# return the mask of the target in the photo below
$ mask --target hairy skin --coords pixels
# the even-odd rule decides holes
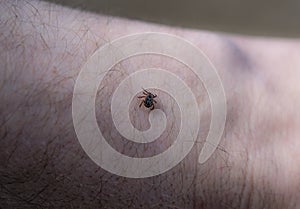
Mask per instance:
[[[300,169],[299,146],[300,115],[296,108],[300,106],[300,42],[296,40],[270,39],[242,37],[176,28],[92,14],[38,1],[1,1],[0,6],[1,21],[0,26],[0,143],[0,200],[2,208],[210,208],[299,208]],[[144,179],[132,179],[116,176],[102,169],[89,159],[77,140],[72,121],[71,104],[74,84],[81,67],[97,48],[120,36],[147,31],[164,32],[178,35],[192,42],[205,52],[217,68],[226,91],[228,110],[227,122],[222,141],[214,155],[203,166],[197,163],[198,155],[204,141],[199,142],[188,156],[176,167],[161,175]],[[122,62],[105,79],[99,91],[96,103],[99,127],[109,134],[116,134],[106,110],[109,105],[109,98],[115,87],[112,81],[120,80],[133,70],[148,65],[157,66],[180,73],[191,87],[200,85],[183,67],[166,58],[155,56],[145,56]],[[112,142],[116,149],[129,155],[153,155],[169,146],[172,142],[173,134],[178,128],[175,123],[167,125],[167,133],[144,154],[140,148],[130,149],[136,145]],[[132,123],[143,131],[149,127],[145,111],[138,107],[139,101],[133,101],[130,108]],[[210,114],[207,98],[202,87],[194,92],[202,106],[204,114],[202,132],[204,136],[207,132]],[[178,109],[163,92],[152,92],[158,94],[168,119],[172,120]]]

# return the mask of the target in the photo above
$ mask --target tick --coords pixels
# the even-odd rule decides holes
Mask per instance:
[[[142,105],[143,103],[146,108],[150,108],[150,110],[153,110],[154,108],[154,103],[158,103],[153,99],[158,96],[154,94],[153,94],[150,92],[144,89],[143,90],[143,94],[145,95],[139,96],[137,97],[139,98],[143,98],[143,99],[140,104],[139,107],[143,106]]]

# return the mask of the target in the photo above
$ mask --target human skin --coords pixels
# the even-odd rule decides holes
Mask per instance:
[[[0,137],[1,141],[0,152],[0,199],[2,208],[210,208],[299,208],[300,168],[299,148],[300,126],[300,115],[296,108],[300,106],[300,42],[296,40],[246,37],[164,26],[88,13],[38,1],[1,1],[0,6],[1,21],[0,34],[0,114]],[[174,168],[157,176],[138,179],[121,177],[110,173],[97,165],[85,153],[77,139],[73,125],[71,108],[74,84],[82,66],[98,48],[118,37],[135,33],[148,31],[170,33],[187,39],[202,50],[216,67],[223,84],[227,100],[227,117],[225,129],[219,146],[210,159],[203,164],[198,164],[198,156],[203,144],[201,140],[188,156]],[[110,95],[114,88],[113,82],[125,78],[112,73],[99,88],[96,112],[99,126],[112,136],[116,133],[105,113]],[[182,69],[169,60],[157,56],[150,59],[146,56],[139,58],[133,58],[116,67],[117,72],[127,72],[145,65],[164,67],[180,73]],[[138,129],[145,130],[148,126],[146,108],[138,108],[139,102],[134,100],[131,104],[130,111],[133,123]],[[146,155],[152,155],[172,142],[174,136],[170,133],[177,129],[171,126],[165,131],[171,135],[153,145]],[[199,104],[204,107],[203,132],[208,128],[209,108],[207,96],[195,90]],[[173,119],[172,114],[177,113],[176,105],[167,102],[169,97],[162,92],[157,92],[163,105],[166,109],[174,107],[174,111],[169,111],[167,116]],[[130,152],[130,146],[116,144],[116,148],[131,155],[142,154],[139,149],[134,153]],[[199,85],[193,76],[183,73],[186,77],[186,82],[193,88]]]

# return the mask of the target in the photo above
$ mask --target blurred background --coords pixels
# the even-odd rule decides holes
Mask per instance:
[[[174,0],[152,0],[148,1],[144,0],[48,0],[50,2],[103,14],[123,17],[176,26],[183,27],[225,32],[265,36],[292,37],[300,37],[300,0],[251,0],[246,1],[240,0],[186,0],[182,1]]]

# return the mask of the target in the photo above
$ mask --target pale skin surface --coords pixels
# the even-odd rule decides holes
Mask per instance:
[[[299,144],[300,132],[300,115],[297,108],[300,104],[300,42],[295,40],[243,37],[182,29],[91,14],[41,2],[14,2],[1,1],[0,6],[1,21],[0,34],[0,137],[1,141],[0,152],[0,200],[2,208],[249,208],[299,208],[300,168]],[[76,137],[72,122],[71,105],[74,83],[81,67],[97,48],[117,37],[134,33],[148,31],[163,32],[178,35],[192,42],[207,54],[218,70],[226,92],[228,116],[224,133],[220,146],[211,158],[202,166],[197,163],[197,158],[202,142],[176,167],[161,175],[145,179],[132,179],[116,176],[102,169],[90,160],[81,147]],[[97,115],[100,126],[110,134],[115,134],[111,124],[107,124],[103,111],[110,93],[113,89],[112,78],[107,78],[104,91],[99,91]],[[137,58],[123,64],[116,69],[128,71],[146,63],[162,67],[173,66],[170,61],[158,57],[151,59]],[[132,122],[141,130],[148,128],[146,108],[138,108],[140,100],[131,102]],[[175,104],[166,102],[169,97],[160,92],[153,92],[159,95],[157,99],[166,109],[174,107],[169,113],[170,120],[177,109]],[[172,141],[172,133],[145,153],[151,155]],[[132,156],[141,152],[132,153],[128,147],[117,144],[118,149]],[[207,98],[200,92],[197,100],[206,108]],[[196,84],[192,77],[187,75],[187,82],[192,86]],[[173,71],[181,71],[181,67],[173,67]],[[209,123],[204,116],[203,127]],[[177,128],[172,126],[167,131],[171,132]]]

